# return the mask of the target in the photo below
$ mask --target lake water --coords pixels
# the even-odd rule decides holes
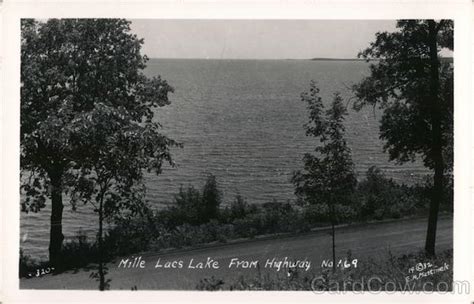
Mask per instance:
[[[275,199],[282,201],[294,199],[293,186],[290,181],[293,171],[302,168],[302,155],[313,149],[316,140],[305,136],[303,125],[307,120],[306,104],[300,100],[300,93],[308,88],[310,79],[317,81],[325,101],[330,102],[332,94],[338,90],[348,102],[351,95],[348,88],[368,73],[368,64],[360,61],[257,60],[191,60],[151,59],[145,72],[150,76],[159,74],[175,88],[175,93],[171,95],[172,105],[157,110],[157,117],[164,128],[162,132],[185,145],[182,149],[173,149],[176,168],[165,167],[161,176],[146,175],[147,198],[158,207],[170,202],[181,186],[193,185],[201,188],[208,174],[214,174],[223,193],[225,202],[229,202],[239,193],[250,202],[261,203]],[[400,166],[388,161],[388,155],[383,153],[383,144],[378,137],[379,112],[368,108],[360,112],[350,110],[346,123],[347,138],[359,178],[363,178],[365,172],[371,165],[376,165],[395,180],[410,183],[420,180],[427,172],[420,162]],[[21,214],[21,246],[26,253],[38,258],[46,258],[49,235],[49,210],[49,206],[38,213]],[[63,227],[66,238],[74,236],[80,229],[92,236],[97,226],[97,218],[89,206],[80,207],[74,213],[66,203],[64,211]]]

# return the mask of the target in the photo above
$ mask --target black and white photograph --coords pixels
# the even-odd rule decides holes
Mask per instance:
[[[98,18],[25,18],[21,20],[20,190],[21,194],[19,276],[21,289],[147,290],[222,290],[385,291],[424,290],[445,292],[453,289],[453,137],[454,21],[447,19],[350,20],[186,20]]]
[[[200,302],[401,303],[436,302],[443,303],[468,303],[472,300],[474,209],[472,104],[472,37],[472,6],[459,0],[428,6],[428,0],[406,3],[345,1],[305,3],[251,1],[245,4],[142,1],[65,2],[21,0],[0,4],[1,33],[0,64],[1,201],[0,208],[0,303],[79,303]]]

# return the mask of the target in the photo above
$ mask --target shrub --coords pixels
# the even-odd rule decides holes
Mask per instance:
[[[38,269],[47,268],[49,267],[49,263],[45,262],[40,262],[31,258],[31,256],[27,255],[26,256],[21,248],[20,247],[19,268],[19,278],[28,278],[32,276],[35,276],[38,270]]]
[[[63,271],[83,267],[92,262],[97,262],[99,259],[99,254],[98,249],[95,243],[89,242],[87,237],[84,232],[80,230],[72,240],[68,240],[63,244],[61,258],[60,262],[57,267],[56,271]]]
[[[117,256],[140,252],[148,249],[151,242],[158,232],[157,222],[155,221],[155,217],[141,216],[134,216],[121,219],[116,219],[114,227],[108,230],[105,235],[103,244],[104,252],[110,256]]]
[[[248,237],[252,238],[259,234],[264,234],[263,223],[264,220],[261,213],[253,213],[255,214],[250,214],[244,218],[234,220],[232,224],[234,225],[236,234],[240,237]]]
[[[386,218],[398,218],[402,216],[414,214],[419,208],[423,208],[423,199],[419,191],[416,186],[411,187],[396,184],[392,179],[386,178],[379,168],[373,166],[368,169],[366,175],[366,179],[359,183],[354,200],[358,203],[358,220],[373,219],[380,220]]]
[[[312,225],[314,225],[324,223],[328,223],[329,219],[328,215],[329,213],[329,209],[327,205],[325,204],[316,204],[312,205],[306,205],[304,208],[303,212],[303,216],[304,220]]]
[[[265,233],[291,232],[295,232],[306,231],[310,228],[302,221],[303,217],[301,210],[296,208],[296,206],[288,202],[284,203],[280,203],[276,201],[272,201],[274,202],[263,204],[263,210],[264,214],[263,215],[263,228]]]
[[[226,223],[230,223],[237,219],[241,219],[251,214],[261,211],[257,205],[253,204],[249,204],[241,195],[237,195],[228,207],[221,209],[219,219],[222,222]]]
[[[213,219],[217,219],[219,215],[219,209],[221,202],[221,196],[215,176],[209,175],[201,193],[191,185],[185,190],[182,186],[176,196],[175,194],[175,205],[162,212],[162,216],[165,217],[167,225],[170,228],[185,224],[198,225],[208,222]]]
[[[219,208],[222,202],[221,193],[218,188],[218,184],[214,175],[209,175],[203,188],[202,193],[202,207],[198,209],[200,212],[199,216],[203,222],[207,222],[213,219],[217,219],[218,217]]]
[[[171,208],[170,212],[174,214],[174,226],[181,225],[185,223],[192,224],[196,225],[201,223],[202,219],[199,218],[201,203],[201,195],[199,191],[190,185],[187,189],[180,188],[179,193],[175,197],[175,206]]]

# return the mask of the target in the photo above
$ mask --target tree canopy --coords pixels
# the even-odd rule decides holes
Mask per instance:
[[[302,100],[308,104],[309,122],[305,125],[306,135],[314,137],[319,140],[319,144],[314,148],[315,154],[307,153],[303,157],[304,166],[304,170],[295,172],[293,179],[296,195],[311,204],[325,203],[331,200],[330,204],[337,200],[340,204],[344,201],[344,197],[354,189],[356,182],[354,167],[351,156],[351,152],[345,140],[345,128],[343,122],[347,112],[345,107],[339,94],[334,94],[334,99],[330,107],[325,111],[322,98],[319,95],[319,90],[315,82],[311,82],[310,90],[302,94]]]
[[[366,105],[377,106],[384,110],[380,127],[380,138],[386,141],[384,148],[389,154],[391,160],[395,160],[401,163],[414,160],[418,154],[422,156],[426,166],[433,169],[434,167],[432,152],[432,139],[429,135],[432,127],[432,116],[433,104],[431,90],[430,68],[432,64],[430,55],[429,26],[427,20],[401,20],[396,23],[399,31],[391,33],[385,32],[377,33],[375,41],[365,50],[358,55],[368,61],[376,59],[375,63],[370,65],[370,75],[352,88],[356,97],[354,106],[357,111]],[[453,148],[448,142],[452,142],[453,120],[453,68],[452,61],[448,59],[439,59],[439,103],[441,118],[442,142],[448,165],[452,163],[452,152],[446,150]],[[437,55],[444,48],[453,50],[453,22],[449,20],[442,20],[436,24]]]

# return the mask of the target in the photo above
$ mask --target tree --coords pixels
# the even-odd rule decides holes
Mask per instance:
[[[202,193],[197,189],[192,186],[187,187],[187,189],[180,187],[179,193],[175,195],[175,204],[169,210],[172,215],[171,226],[186,224],[198,225],[206,223],[213,219],[217,219],[219,214],[219,208],[222,200],[221,197],[221,193],[218,187],[217,181],[215,176],[211,174],[207,178],[206,182],[202,189]]]
[[[139,54],[143,41],[130,32],[130,22],[122,19],[51,19],[45,22],[22,18],[21,27],[21,155],[22,187],[27,197],[22,203],[22,211],[38,211],[45,206],[47,197],[51,200],[51,225],[49,251],[50,262],[54,265],[59,263],[63,238],[62,229],[63,194],[72,194],[78,191],[78,180],[95,170],[97,185],[104,185],[98,165],[111,155],[120,154],[115,160],[129,182],[141,179],[140,168],[149,168],[159,173],[163,160],[170,160],[169,147],[175,143],[159,133],[160,125],[153,121],[155,108],[169,104],[168,94],[174,90],[160,77],[147,78],[142,72],[146,65],[147,57]],[[131,154],[125,158],[124,151]],[[85,187],[85,181],[79,185]],[[104,147],[111,150],[105,152]]]
[[[453,22],[449,20],[398,20],[397,25],[398,31],[391,33],[385,32],[376,34],[375,42],[358,55],[369,61],[373,59],[378,60],[370,66],[370,75],[352,87],[356,98],[354,106],[357,111],[366,105],[378,106],[384,111],[381,119],[380,138],[385,140],[384,150],[389,152],[390,160],[395,160],[401,164],[415,159],[420,154],[426,167],[434,171],[433,182],[425,250],[430,255],[435,255],[436,230],[439,206],[445,195],[444,187],[449,181],[452,174],[453,110],[453,67],[451,61],[440,59],[440,52],[443,48],[453,50]]]
[[[99,219],[97,236],[99,255],[99,264],[97,276],[99,283],[99,289],[103,290],[108,287],[108,283],[105,279],[106,270],[103,265],[105,254],[103,244],[104,231],[103,224],[106,219],[121,218],[129,218],[138,214],[142,216],[149,210],[144,199],[145,187],[142,181],[144,169],[153,170],[158,174],[161,172],[162,162],[167,161],[172,164],[169,147],[175,143],[158,132],[159,125],[153,122],[135,123],[126,118],[123,113],[114,109],[99,105],[87,114],[87,121],[80,121],[82,133],[78,144],[94,152],[86,158],[81,159],[80,168],[69,182],[71,198],[75,205],[80,201],[92,204]]]
[[[201,217],[202,217],[205,222],[207,222],[212,219],[217,219],[220,205],[222,200],[221,197],[221,193],[218,188],[216,177],[213,175],[209,175],[203,188],[202,193],[202,201],[203,205],[204,205],[202,209],[203,213]]]
[[[311,83],[309,92],[304,92],[301,96],[302,100],[308,104],[309,121],[305,126],[307,136],[311,136],[319,139],[320,145],[316,146],[314,150],[316,154],[305,153],[303,160],[304,164],[304,170],[295,172],[292,180],[295,186],[295,194],[307,204],[313,205],[324,204],[328,207],[328,215],[332,228],[332,240],[333,272],[336,268],[335,245],[335,225],[338,220],[338,212],[348,203],[357,183],[350,151],[344,138],[345,130],[343,123],[347,111],[339,94],[335,94],[330,108],[325,111],[322,99],[319,95],[319,90],[314,82]]]

